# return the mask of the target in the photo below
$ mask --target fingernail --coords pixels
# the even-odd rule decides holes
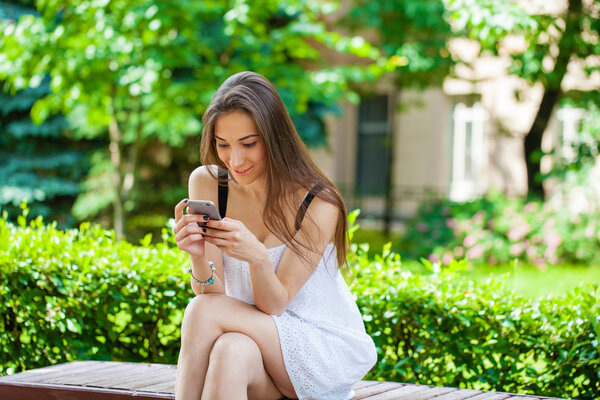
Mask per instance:
[[[205,220],[209,220],[209,216],[208,215],[204,215],[203,218]]]
[[[185,200],[184,198],[184,203],[187,203],[188,201],[187,197]]]

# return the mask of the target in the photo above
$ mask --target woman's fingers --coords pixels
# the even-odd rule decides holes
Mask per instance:
[[[199,241],[203,239],[205,237],[201,234],[191,234],[178,241],[177,242],[177,247],[182,250],[185,250],[191,243]]]
[[[175,206],[174,212],[175,216],[175,222],[177,222],[181,219],[183,215],[183,210],[189,201],[187,198],[182,200]]]
[[[197,226],[203,226],[206,221],[203,215],[199,214],[188,214],[180,217],[179,221],[175,225],[173,230],[176,235],[181,229],[189,224],[193,224]]]
[[[203,228],[199,226],[195,223],[190,223],[192,224],[187,224],[177,231],[176,235],[175,233],[175,238],[176,242],[178,242],[182,240],[187,236],[191,235],[192,234],[204,234]]]

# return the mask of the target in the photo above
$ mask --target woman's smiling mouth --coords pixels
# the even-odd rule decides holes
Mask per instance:
[[[237,175],[244,175],[254,167],[250,167],[248,168],[243,170],[239,170],[235,169],[234,170]]]

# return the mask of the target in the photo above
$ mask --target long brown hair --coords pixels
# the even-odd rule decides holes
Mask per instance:
[[[337,255],[338,266],[347,267],[346,255],[348,247],[346,207],[340,193],[334,184],[329,180],[312,160],[304,144],[301,140],[281,99],[273,85],[264,77],[256,73],[247,71],[231,75],[218,89],[202,118],[203,126],[200,149],[201,153],[201,162],[205,165],[216,165],[227,168],[218,156],[214,133],[215,123],[220,116],[236,111],[244,112],[252,117],[265,144],[267,161],[266,196],[269,200],[265,205],[263,211],[264,223],[268,230],[284,243],[288,244],[297,255],[303,259],[308,259],[301,249],[314,251],[315,238],[307,237],[305,232],[301,238],[297,238],[295,219],[289,220],[289,215],[295,215],[302,199],[298,192],[298,187],[313,190],[317,197],[336,206],[340,212],[333,240]],[[317,223],[306,213],[309,223]],[[214,171],[209,168],[210,173],[216,178]]]

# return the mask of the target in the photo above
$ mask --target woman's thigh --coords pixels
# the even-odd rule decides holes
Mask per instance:
[[[284,364],[277,327],[271,316],[244,302],[225,295],[210,293],[194,297],[186,309],[182,330],[188,335],[201,336],[203,328],[208,324],[219,329],[223,332],[238,332],[246,335],[254,341],[260,350],[265,369],[279,390],[287,397],[296,397]]]

